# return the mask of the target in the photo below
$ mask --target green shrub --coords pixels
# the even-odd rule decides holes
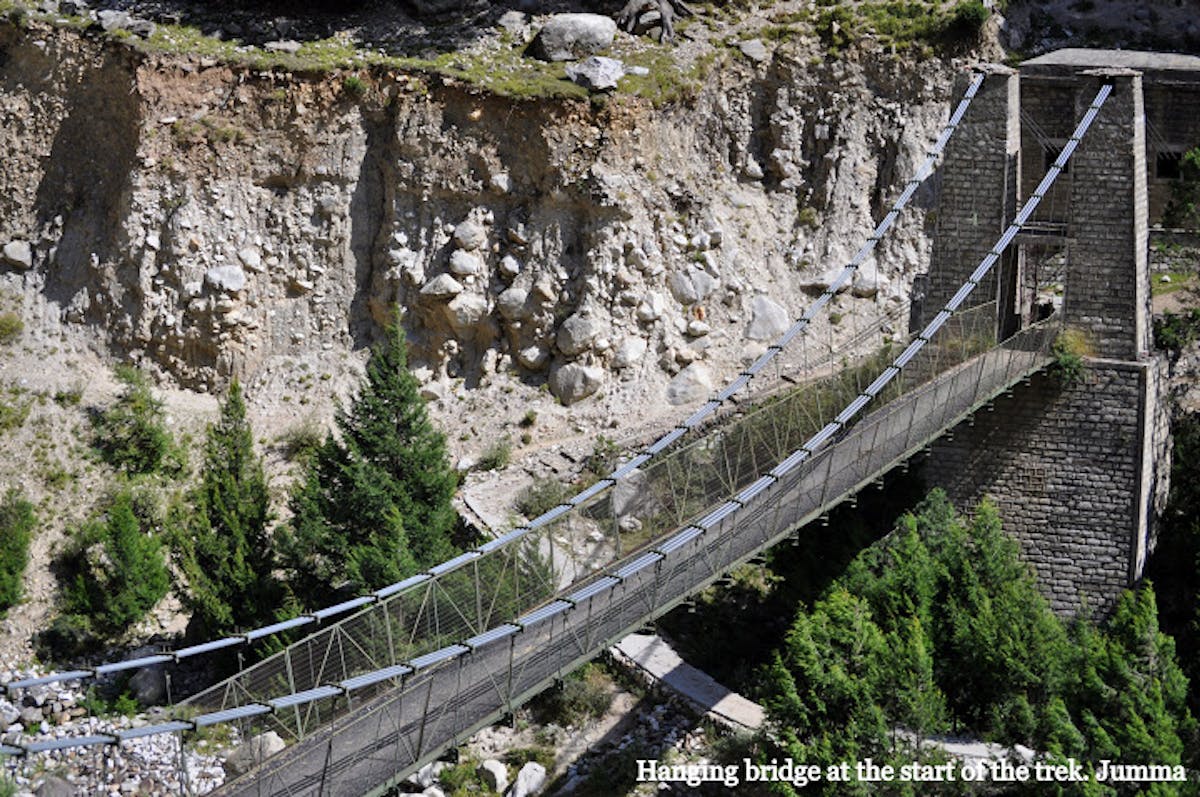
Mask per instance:
[[[40,659],[48,661],[62,661],[74,659],[97,648],[101,641],[90,620],[86,616],[71,614],[62,614],[51,621],[49,627],[38,633],[35,639],[35,648]]]
[[[95,445],[104,460],[114,467],[130,474],[148,474],[163,471],[173,475],[180,473],[184,468],[183,453],[165,427],[162,402],[153,396],[145,375],[133,367],[123,365],[116,368],[116,375],[125,387],[113,405],[95,417]]]
[[[945,23],[945,34],[952,39],[974,42],[979,40],[984,26],[990,17],[990,13],[981,0],[960,0],[950,13]]]
[[[23,391],[18,388],[11,388],[7,391],[0,394],[0,433],[20,428],[28,418],[32,405],[32,400],[23,397]]]
[[[350,75],[345,77],[342,83],[342,88],[345,93],[352,97],[360,97],[366,92],[367,86],[363,79],[356,75]]]
[[[569,486],[552,477],[536,479],[532,484],[520,491],[515,500],[515,508],[526,517],[532,519],[557,506],[571,496],[571,490]]]
[[[1174,355],[1179,355],[1183,349],[1196,340],[1200,333],[1200,308],[1194,308],[1185,313],[1179,314],[1168,312],[1154,321],[1154,340],[1156,348],[1166,351]]]
[[[610,707],[613,697],[613,683],[602,668],[595,664],[589,663],[570,674],[559,684],[542,693],[533,704],[533,710],[542,722],[553,722],[563,726],[577,725],[586,720],[602,716]]]
[[[499,470],[507,466],[511,462],[512,446],[511,440],[506,435],[492,443],[481,455],[475,467],[476,470],[484,471]]]
[[[286,430],[277,440],[288,458],[306,464],[313,454],[319,449],[325,438],[325,430],[312,416]]]
[[[1186,152],[1181,158],[1179,178],[1172,187],[1172,196],[1164,213],[1164,222],[1167,226],[1200,231],[1200,145]]]
[[[0,313],[0,345],[7,345],[13,343],[22,333],[24,329],[24,324],[20,317],[15,313],[9,312]]]
[[[134,510],[134,500],[130,490],[126,489],[117,493],[109,503],[104,515],[87,522],[77,530],[58,564],[63,591],[65,613],[86,618],[88,626],[105,635],[116,636],[141,619],[168,591],[169,579],[159,540],[143,531]]]
[[[21,596],[23,575],[28,562],[28,551],[36,521],[33,505],[15,489],[11,489],[0,502],[0,617],[4,616],[7,610],[16,604]]]
[[[1054,360],[1050,367],[1050,373],[1064,385],[1076,384],[1082,380],[1084,375],[1084,359],[1093,355],[1093,349],[1086,333],[1079,329],[1067,328],[1060,332],[1051,349]]]

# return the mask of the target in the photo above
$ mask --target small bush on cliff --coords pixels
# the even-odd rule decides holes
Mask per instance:
[[[270,622],[281,604],[282,590],[274,576],[274,556],[269,528],[271,518],[268,487],[260,459],[254,452],[253,439],[240,386],[235,380],[222,406],[219,421],[208,429],[200,484],[189,494],[185,505],[173,510],[175,559],[187,583],[182,602],[192,612],[188,633],[197,638],[215,638]]]
[[[184,469],[183,454],[165,425],[162,402],[153,395],[145,375],[133,367],[123,365],[116,367],[116,377],[125,386],[113,405],[95,416],[95,445],[104,460],[114,467],[131,475],[148,474],[163,471],[173,475]]]
[[[13,488],[0,501],[0,618],[20,600],[24,570],[28,563],[28,551],[36,521],[33,505],[19,492]]]
[[[337,435],[330,434],[315,453],[291,499],[293,518],[279,533],[281,558],[290,588],[299,601],[309,606],[321,604],[346,591],[356,592],[398,581],[458,553],[450,538],[457,519],[451,501],[458,481],[449,463],[444,438],[430,423],[417,381],[408,369],[405,332],[397,317],[369,359],[365,381],[348,409],[340,409],[336,417]]]
[[[24,324],[20,317],[15,313],[9,311],[0,314],[0,345],[7,345],[12,343],[18,339],[24,330]]]

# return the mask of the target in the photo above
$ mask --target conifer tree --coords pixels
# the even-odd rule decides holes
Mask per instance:
[[[408,370],[405,334],[398,316],[370,357],[364,382],[348,409],[339,410],[336,419],[337,434],[328,436],[309,462],[308,470],[292,496],[293,520],[282,533],[281,552],[292,590],[301,603],[312,605],[346,591],[356,592],[394,582],[456,554],[450,537],[456,518],[450,502],[458,482],[448,462],[444,436],[433,427],[419,392],[419,383]]]
[[[107,510],[106,517],[86,524],[75,537],[73,548],[66,553],[63,569],[69,580],[65,592],[66,612],[87,617],[96,629],[107,635],[117,635],[136,622],[165,595],[169,587],[169,577],[158,539],[143,532],[133,509],[133,497],[126,488],[117,493]]]
[[[233,382],[216,424],[208,427],[201,483],[189,496],[186,508],[176,508],[175,559],[188,584],[182,598],[192,614],[188,632],[196,637],[211,638],[246,629],[272,620],[280,604],[282,590],[274,574],[274,558],[268,526],[271,519],[268,488],[261,461],[253,450],[253,438],[240,385]]]

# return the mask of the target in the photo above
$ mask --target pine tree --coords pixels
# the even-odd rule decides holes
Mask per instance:
[[[272,621],[281,603],[282,590],[275,577],[272,542],[268,527],[271,520],[268,488],[261,461],[253,450],[253,438],[240,385],[233,382],[217,423],[208,428],[201,482],[189,497],[188,506],[175,510],[175,559],[188,584],[182,600],[192,613],[188,634],[209,639]]]
[[[169,587],[169,575],[162,557],[161,545],[156,538],[143,532],[133,509],[133,499],[127,488],[114,497],[103,520],[98,519],[84,526],[77,535],[72,549],[66,555],[63,570],[68,579],[65,595],[67,612],[87,617],[96,629],[107,635],[119,634],[135,623],[166,594]]]
[[[457,552],[450,539],[456,518],[451,502],[458,481],[448,463],[444,437],[429,421],[416,378],[408,371],[405,334],[398,317],[370,357],[364,383],[348,409],[337,412],[337,435],[330,435],[316,452],[291,500],[293,519],[281,536],[281,553],[292,591],[301,602],[311,605],[348,591],[357,592],[391,583],[449,558]]]

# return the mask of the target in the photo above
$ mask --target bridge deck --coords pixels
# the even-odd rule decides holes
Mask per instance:
[[[312,794],[358,795],[381,792],[481,727],[490,724],[554,681],[646,622],[655,619],[738,564],[780,541],[907,459],[979,407],[1051,361],[1046,352],[1056,327],[1048,325],[1025,330],[1009,341],[943,373],[868,416],[798,468],[792,470],[762,496],[680,547],[646,557],[652,546],[629,555],[623,563],[645,562],[639,567],[628,566],[622,580],[542,620],[408,677],[396,688],[379,695],[218,791],[223,795]]]

